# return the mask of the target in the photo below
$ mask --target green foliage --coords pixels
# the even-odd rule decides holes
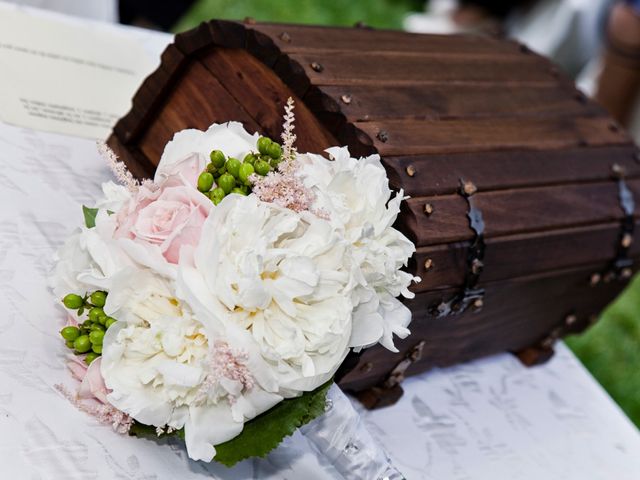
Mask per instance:
[[[637,276],[629,286],[603,313],[599,321],[582,335],[567,338],[567,344],[587,368],[602,385],[636,425],[640,428],[640,276]]]
[[[99,209],[95,208],[90,208],[83,205],[82,207],[84,218],[85,224],[87,228],[91,228],[95,227],[95,219],[97,215]]]
[[[281,443],[284,438],[294,433],[297,429],[324,413],[326,394],[333,381],[333,379],[311,392],[307,392],[299,397],[284,400],[266,412],[246,423],[240,435],[215,447],[217,452],[214,460],[229,467],[233,466],[238,462],[251,457],[264,457]],[[132,435],[143,438],[157,439],[156,428],[135,422],[128,433]],[[184,438],[183,430],[179,430],[171,434]]]
[[[216,446],[216,455],[215,460],[229,467],[240,461],[250,457],[264,457],[281,443],[284,438],[294,433],[296,429],[324,413],[326,394],[332,382],[332,380],[312,392],[308,392],[299,397],[285,400],[266,412],[247,423],[240,435],[229,441]]]
[[[241,20],[248,16],[260,21],[347,26],[351,26],[360,21],[377,28],[401,28],[403,19],[410,11],[424,8],[424,2],[413,0],[353,0],[349,1],[339,0],[282,0],[274,2],[273,0],[198,0],[190,10],[174,27],[175,33],[195,27],[201,22],[214,18],[221,19]]]
[[[152,440],[158,438],[155,427],[147,425],[134,421],[129,430],[129,435],[134,436],[141,438],[151,439]]]

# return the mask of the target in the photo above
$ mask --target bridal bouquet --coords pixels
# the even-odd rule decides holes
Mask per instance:
[[[92,207],[83,207],[85,222],[60,249],[52,281],[54,292],[67,310],[67,321],[60,333],[70,351],[69,368],[80,383],[77,392],[60,385],[59,389],[80,408],[121,432],[140,436],[180,435],[192,459],[232,464],[247,457],[263,456],[294,430],[325,411],[325,395],[333,376],[350,349],[361,349],[378,343],[394,351],[393,335],[403,338],[409,334],[410,312],[396,297],[411,297],[408,287],[415,278],[401,270],[416,247],[393,227],[404,192],[393,195],[378,155],[354,160],[346,148],[328,148],[329,160],[317,154],[299,154],[295,148],[293,101],[288,101],[281,144],[245,131],[240,123],[214,124],[205,132],[191,129],[178,132],[164,150],[153,180],[137,182],[109,150],[105,154],[121,184],[104,183],[104,196]]]

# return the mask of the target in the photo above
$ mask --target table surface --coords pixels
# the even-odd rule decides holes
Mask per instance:
[[[179,441],[152,442],[118,435],[77,410],[53,388],[56,383],[70,383],[65,367],[65,348],[57,335],[64,318],[46,284],[54,253],[74,227],[82,222],[80,204],[89,204],[99,195],[101,183],[111,178],[92,141],[0,123],[0,374],[0,461],[4,478],[27,479],[184,479],[207,478],[234,479],[325,479],[340,478],[299,433],[288,439],[265,460],[247,461],[230,470],[218,465],[190,461]],[[437,370],[406,380],[404,397],[393,407],[361,414],[373,435],[382,443],[396,466],[410,479],[478,480],[483,479],[546,480],[599,479],[630,480],[640,478],[640,434],[564,345],[559,343],[557,355],[545,366],[527,369],[507,353],[448,369]],[[119,27],[122,36],[132,34],[128,28]]]

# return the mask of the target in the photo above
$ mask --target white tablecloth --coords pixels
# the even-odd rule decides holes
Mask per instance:
[[[65,349],[57,333],[64,319],[46,285],[53,252],[76,225],[82,222],[81,203],[89,204],[99,193],[100,183],[110,178],[110,173],[97,154],[93,141],[0,124],[0,343],[0,479],[125,479],[148,480],[212,478],[229,479],[333,479],[339,476],[298,433],[263,460],[247,461],[233,469],[189,461],[179,441],[157,443],[119,435],[78,411],[52,387],[58,383],[70,383],[64,364]],[[497,480],[635,480],[640,478],[640,434],[565,347],[559,344],[558,355],[545,366],[527,370],[507,354],[444,370],[434,371],[405,381],[406,394],[397,405],[380,411],[363,412],[367,426],[388,451],[395,465],[410,479]]]

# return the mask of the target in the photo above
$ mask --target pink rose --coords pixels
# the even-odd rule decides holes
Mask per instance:
[[[82,399],[96,400],[104,404],[108,404],[107,396],[110,392],[105,385],[101,372],[101,358],[95,359],[88,367],[80,357],[71,357],[67,365],[74,377],[81,382],[78,392],[78,397]]]
[[[76,318],[74,318],[71,314],[67,314],[67,324],[66,322],[65,327],[68,326],[76,326],[76,328],[79,324],[79,323]]]
[[[184,178],[169,177],[164,180],[157,189],[152,189],[142,186],[131,201],[117,213],[117,226],[114,234],[115,238],[129,238],[135,242],[158,247],[162,255],[168,263],[177,264],[181,247],[185,245],[195,246],[199,242],[202,226],[213,205],[211,201],[193,186],[183,183]]]
[[[133,419],[109,403],[107,397],[111,390],[106,387],[101,371],[101,357],[94,360],[88,367],[81,358],[72,355],[67,365],[75,378],[81,382],[78,391],[74,394],[62,385],[55,385],[60,392],[79,409],[93,416],[102,423],[110,426],[116,431],[124,434],[128,432],[133,423]]]

